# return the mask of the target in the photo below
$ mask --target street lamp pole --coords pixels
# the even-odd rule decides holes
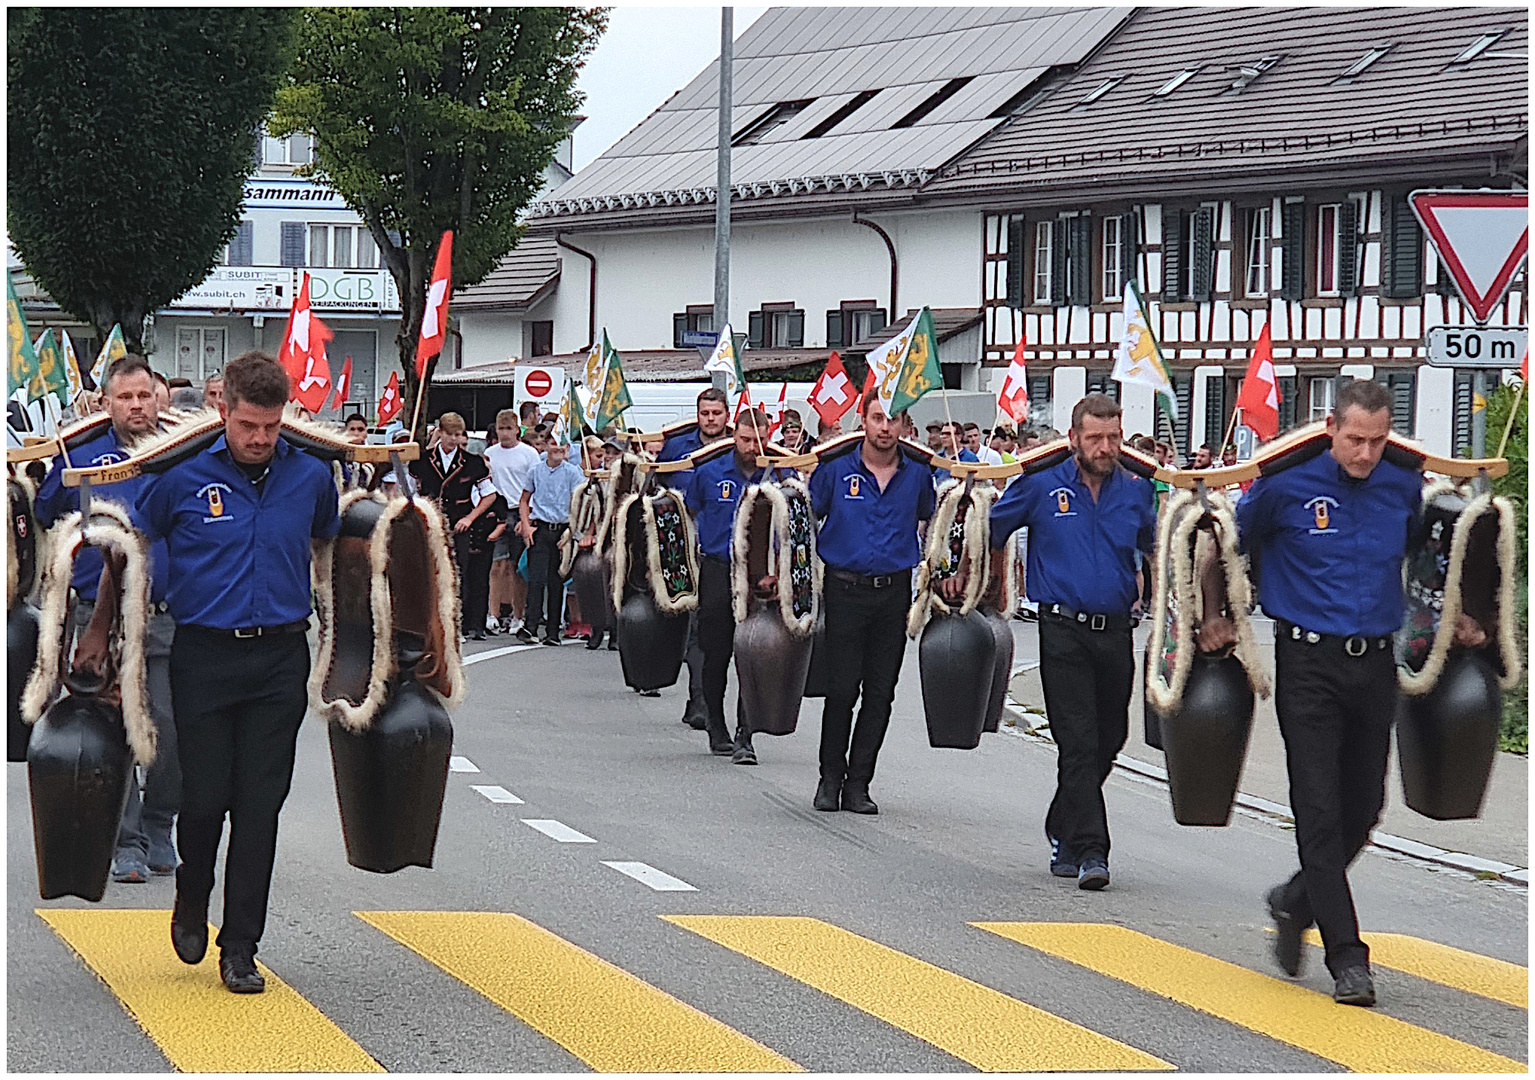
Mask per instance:
[[[732,102],[733,64],[733,7],[722,7],[718,95],[717,178],[715,257],[715,276],[712,323],[716,332],[722,331],[729,318]],[[715,371],[712,384],[722,391],[726,387],[726,375]]]

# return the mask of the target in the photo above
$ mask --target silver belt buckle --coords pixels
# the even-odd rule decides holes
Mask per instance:
[[[1354,658],[1362,657],[1368,649],[1368,639],[1360,635],[1354,635],[1345,639],[1344,650],[1347,655]]]
[[[236,629],[232,632],[236,639],[253,639],[262,636],[262,628],[256,626],[255,628]]]
[[[1078,623],[1086,623],[1087,619],[1087,615],[1084,613],[1078,612],[1075,618]]]
[[[1090,617],[1089,624],[1089,629],[1093,631],[1103,631],[1106,627],[1106,615],[1100,614],[1095,614]]]
[[[1306,632],[1305,637],[1306,642],[1313,645],[1318,644],[1321,640],[1321,635],[1315,632]]]

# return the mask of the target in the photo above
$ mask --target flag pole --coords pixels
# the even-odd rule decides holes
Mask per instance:
[[[1218,459],[1223,457],[1225,448],[1229,444],[1237,422],[1243,411],[1241,406],[1234,407],[1232,419],[1228,427],[1216,457]]]
[[[1526,383],[1521,380],[1520,384],[1500,441],[1495,458],[1502,458],[1512,431],[1525,390]]]

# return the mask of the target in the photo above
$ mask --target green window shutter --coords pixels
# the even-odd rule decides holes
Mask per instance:
[[[1407,201],[1406,195],[1399,193],[1385,201],[1382,237],[1382,295],[1393,299],[1412,299],[1422,295],[1424,241],[1421,228]]]
[[[1051,304],[1057,307],[1065,305],[1067,301],[1068,244],[1066,222],[1062,219],[1057,219],[1052,224],[1052,243]]]
[[[1198,302],[1210,302],[1213,289],[1213,261],[1212,257],[1213,235],[1213,211],[1207,207],[1201,207],[1191,216],[1194,241],[1194,264],[1191,270],[1189,299]]]
[[[306,224],[302,222],[281,222],[280,227],[280,265],[287,267],[301,267],[305,265],[305,244]]]
[[[1219,454],[1225,429],[1225,418],[1224,399],[1225,381],[1223,376],[1206,376],[1206,400],[1204,434],[1203,442],[1208,443],[1215,454]]]
[[[1028,239],[1026,231],[1026,221],[1020,216],[1013,216],[1008,219],[1007,231],[1008,245],[1006,263],[1006,302],[1008,307],[1018,309],[1024,307],[1027,300],[1025,277],[1026,258]]]
[[[764,338],[764,316],[761,310],[749,312],[748,335],[748,346],[754,348],[761,348]]]
[[[1053,380],[1050,375],[1028,375],[1029,412],[1031,418],[1040,418],[1045,426],[1049,426],[1050,418],[1053,414],[1052,407],[1052,396]]]
[[[1161,251],[1162,279],[1162,298],[1164,302],[1177,302],[1183,299],[1181,287],[1183,234],[1182,229],[1183,220],[1181,211],[1174,207],[1164,205],[1162,209]]]
[[[842,313],[840,309],[831,309],[826,312],[827,325],[826,342],[828,348],[841,348],[850,343],[844,339],[844,322]]]
[[[1121,240],[1120,259],[1121,283],[1138,282],[1138,255],[1140,246],[1139,215],[1132,211],[1120,216],[1120,236]],[[1116,298],[1105,297],[1106,303]]]
[[[684,347],[683,342],[683,334],[688,328],[688,317],[686,313],[675,313],[673,317],[674,329],[674,335],[673,348],[680,349]]]
[[[1171,431],[1171,435],[1175,448],[1180,454],[1188,455],[1193,452],[1190,444],[1192,401],[1192,373],[1170,373],[1169,377],[1172,383],[1178,407],[1178,418]],[[1157,409],[1157,416],[1165,418],[1165,413]]]
[[[1358,206],[1353,200],[1344,200],[1339,209],[1339,249],[1338,256],[1340,296],[1349,297],[1357,295],[1358,283],[1358,237],[1361,224],[1358,219]]]
[[[804,337],[805,314],[802,309],[797,309],[790,313],[788,329],[788,340],[782,343],[784,347],[799,348],[803,347]]]
[[[1447,267],[1441,258],[1438,262],[1437,280],[1434,289],[1435,293],[1439,295],[1453,298],[1459,295]]]
[[[1297,376],[1278,376],[1280,398],[1279,411],[1279,427],[1281,432],[1287,431],[1296,425],[1298,382]]]
[[[1070,252],[1069,291],[1071,304],[1075,306],[1088,306],[1092,299],[1092,218],[1084,213],[1069,219]]]
[[[1281,246],[1283,265],[1282,269],[1281,298],[1288,301],[1298,301],[1304,298],[1305,269],[1304,262],[1305,204],[1303,200],[1283,203],[1281,225],[1282,229]]]
[[[1452,456],[1459,456],[1462,451],[1469,449],[1472,443],[1472,413],[1474,386],[1472,371],[1456,368],[1454,377],[1452,434],[1453,438]]]

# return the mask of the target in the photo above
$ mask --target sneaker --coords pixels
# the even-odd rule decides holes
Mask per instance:
[[[541,644],[548,646],[558,646],[562,644],[560,640],[557,637],[547,636],[542,639]]]
[[[1090,856],[1082,861],[1078,873],[1078,888],[1082,890],[1093,891],[1101,890],[1109,884],[1110,878],[1106,860]]]
[[[517,639],[525,644],[534,644],[536,640],[534,633],[525,625],[519,628],[515,635]]]
[[[1283,971],[1292,978],[1300,975],[1303,957],[1302,938],[1305,927],[1300,925],[1300,921],[1283,908],[1285,885],[1281,884],[1270,890],[1266,897],[1269,912],[1275,923],[1276,931],[1274,953],[1276,961]]]
[[[135,852],[121,852],[112,860],[111,873],[114,883],[139,884],[147,883],[150,877],[150,870],[144,859]]]
[[[1336,978],[1333,997],[1336,1003],[1366,1007],[1373,1007],[1376,1003],[1376,995],[1370,970],[1367,965],[1356,965],[1344,969]]]
[[[487,639],[487,632],[482,629],[477,629],[468,635],[469,640],[478,641],[483,641]]]
[[[1050,871],[1053,876],[1069,878],[1078,876],[1079,867],[1077,860],[1065,849],[1056,837],[1048,837],[1051,849],[1050,866]]]
[[[146,862],[151,873],[157,876],[166,876],[174,873],[179,862],[173,843],[168,835],[162,838],[151,838],[149,845],[149,852]]]

